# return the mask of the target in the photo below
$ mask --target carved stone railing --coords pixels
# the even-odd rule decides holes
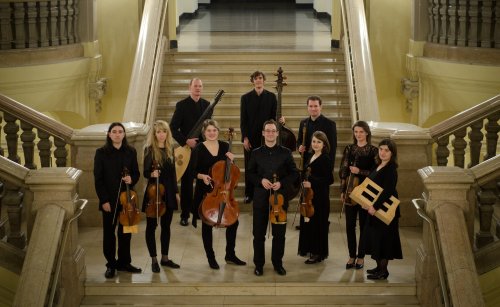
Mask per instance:
[[[63,167],[68,165],[68,158],[69,154],[67,145],[71,143],[71,137],[73,134],[73,129],[8,97],[0,94],[0,136],[0,140],[4,135],[7,147],[7,158],[15,162],[22,164],[29,169],[36,169],[35,156],[35,152],[38,152],[38,158],[41,167],[51,167],[54,159],[56,166]],[[19,155],[19,141],[21,141],[22,155]],[[4,150],[1,146],[0,141],[0,154],[4,155]]]
[[[500,29],[498,26],[500,19],[500,1],[491,0],[487,1],[455,0],[429,0],[428,12],[429,16],[429,31],[427,41],[434,43],[445,44],[451,46],[460,46],[490,48],[500,48]]]
[[[79,26],[78,25],[79,17],[78,0],[50,0],[46,1],[34,0],[2,0],[0,3],[0,50],[20,49],[29,48],[49,47],[65,45],[77,43],[80,41],[78,33]]]
[[[480,162],[496,156],[496,152],[500,127],[498,123],[500,116],[500,94],[490,99],[458,114],[430,128],[430,134],[437,144],[435,154],[438,166],[447,166],[449,162],[450,151],[448,148],[451,143],[453,150],[453,155],[454,165],[463,168],[465,167],[467,145],[469,145],[470,163],[466,166],[469,168],[475,166]],[[486,147],[486,153],[481,159],[480,154],[483,141],[485,141]],[[468,138],[470,144],[467,144],[466,137]],[[450,136],[454,139],[450,142]]]

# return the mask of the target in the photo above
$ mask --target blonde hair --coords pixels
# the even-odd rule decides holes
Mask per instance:
[[[146,155],[151,150],[153,160],[158,162],[163,167],[165,161],[161,151],[160,146],[156,137],[156,131],[162,131],[166,133],[166,138],[164,146],[167,159],[171,159],[173,162],[173,140],[171,131],[169,125],[166,121],[161,120],[157,120],[153,125],[149,132],[146,144]]]

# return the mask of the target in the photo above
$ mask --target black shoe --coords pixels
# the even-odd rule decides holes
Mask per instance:
[[[219,266],[216,260],[214,259],[216,258],[212,258],[208,259],[208,260],[210,268],[215,270],[219,270],[220,267]]]
[[[188,224],[188,219],[186,218],[181,218],[180,223],[181,226],[188,226],[189,222]]]
[[[299,226],[300,225],[296,226],[295,227],[296,230],[300,230],[302,228]]]
[[[124,266],[122,266],[117,268],[118,271],[126,271],[132,273],[141,273],[143,269],[139,268],[132,266],[134,265],[128,264]]]
[[[319,257],[312,257],[308,259],[303,263],[308,264],[313,264],[321,262],[323,260]]]
[[[159,273],[160,271],[160,267],[158,263],[159,262],[153,262],[151,266],[152,268],[152,272],[155,273]]]
[[[258,276],[262,276],[263,274],[263,267],[255,267],[254,272],[255,275]]]
[[[355,260],[354,258],[350,258],[349,261],[352,259],[353,262],[351,263],[347,262],[349,263],[346,263],[346,270],[350,269],[355,267]]]
[[[108,267],[105,272],[104,277],[110,279],[108,278],[113,278],[115,275],[115,269]]]
[[[274,269],[277,273],[278,274],[282,276],[286,275],[286,270],[282,267],[284,266],[278,266],[274,267]]]
[[[372,269],[368,269],[367,272],[366,270],[367,274],[375,274],[380,270],[378,269],[380,268],[376,267]]]
[[[236,255],[231,255],[233,256],[226,256],[225,259],[226,263],[231,264],[233,264],[241,266],[246,265],[246,262],[243,261],[239,259]]]
[[[180,265],[179,265],[175,263],[171,260],[170,259],[166,261],[161,260],[163,261],[160,262],[162,266],[165,266],[176,269],[180,268]]]
[[[373,274],[368,275],[367,278],[371,280],[385,280],[389,276],[389,272],[387,271],[379,271]]]
[[[244,201],[245,204],[251,203],[253,199],[251,196],[245,196]]]

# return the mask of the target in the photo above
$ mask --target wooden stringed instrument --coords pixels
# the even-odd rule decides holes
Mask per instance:
[[[119,219],[120,223],[124,226],[133,226],[139,224],[140,220],[140,212],[137,205],[137,201],[138,197],[136,192],[130,189],[129,184],[125,184],[127,190],[120,193],[120,202],[122,206],[122,210],[120,213]],[[129,176],[129,170],[125,167],[123,171],[122,177]]]

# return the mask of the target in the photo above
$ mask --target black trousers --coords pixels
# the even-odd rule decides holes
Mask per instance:
[[[247,196],[251,198],[253,198],[254,191],[254,187],[252,183],[250,181],[248,174],[248,172],[245,172],[245,196]],[[249,165],[249,160],[250,162],[252,148],[250,151],[243,150],[244,152],[244,160],[245,170],[247,170]]]
[[[202,222],[202,236],[204,248],[208,259],[215,259],[215,254],[213,248],[213,232],[212,234],[213,227]],[[226,228],[226,256],[235,256],[235,245],[236,237],[239,221],[235,221],[237,222]]]
[[[114,212],[108,212],[102,211],[103,233],[103,253],[107,261],[106,267],[117,269],[119,267],[123,267],[131,263],[130,245],[131,237],[131,233],[123,234],[123,226],[118,222],[119,218],[119,213],[121,209],[116,212],[117,217],[113,220]],[[116,259],[116,236],[118,239],[118,259]],[[116,229],[118,229],[117,233],[115,235]]]
[[[364,258],[365,254],[365,250],[363,240],[364,234],[365,224],[367,217],[367,211],[363,209],[360,205],[351,206],[346,204],[345,206],[345,210],[346,230],[349,255],[350,258]],[[359,214],[359,218],[360,236],[356,251],[356,224]]]
[[[191,159],[187,168],[181,179],[180,199],[181,211],[180,215],[181,219],[188,219],[192,210],[193,194],[193,183],[194,179],[191,173],[192,166]]]
[[[268,224],[270,210],[268,205],[253,207],[253,237],[254,256],[253,260],[256,267],[263,267],[265,263],[265,242]],[[282,259],[284,254],[285,242],[286,224],[271,224],[272,234],[272,245],[271,260],[274,267],[278,267],[282,266]],[[264,202],[259,203],[267,203],[267,198]]]
[[[168,255],[169,251],[169,247],[171,232],[170,227],[172,220],[173,210],[167,207],[165,214],[160,217],[160,221],[161,231],[160,235],[161,251],[161,255]],[[156,257],[157,253],[155,233],[157,226],[157,218],[152,218],[146,217],[146,223],[145,238],[150,257]]]

